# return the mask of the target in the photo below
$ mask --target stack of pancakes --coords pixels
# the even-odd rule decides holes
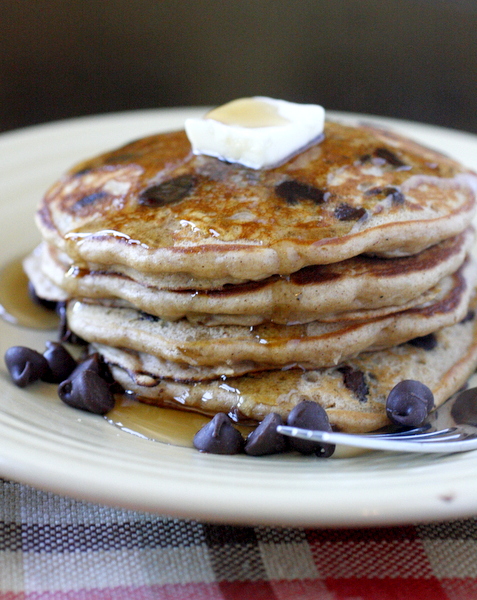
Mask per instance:
[[[40,298],[67,301],[68,327],[104,356],[118,382],[144,402],[208,413],[227,412],[237,419],[261,420],[272,410],[286,417],[296,403],[308,398],[324,406],[334,427],[346,431],[368,431],[386,424],[385,400],[394,385],[404,379],[417,379],[431,387],[438,405],[463,385],[477,364],[477,327],[472,316],[476,269],[470,254],[475,234],[471,225],[477,197],[477,176],[450,159],[395,134],[368,126],[353,127],[328,121],[323,139],[274,169],[254,170],[210,157],[193,155],[185,131],[166,133],[145,138],[76,166],[48,191],[36,215],[44,242],[25,263],[27,272]]]

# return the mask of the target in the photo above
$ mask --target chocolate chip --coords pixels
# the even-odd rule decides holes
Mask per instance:
[[[366,210],[362,207],[354,207],[346,203],[341,203],[334,209],[334,215],[338,220],[343,221],[351,221],[358,220],[366,214]]]
[[[58,302],[57,304],[56,311],[60,319],[59,332],[59,338],[60,342],[69,343],[79,345],[86,345],[85,341],[69,329],[67,322],[66,310],[67,310],[66,302]]]
[[[366,402],[369,393],[369,389],[366,383],[365,376],[362,371],[354,369],[348,365],[344,365],[337,370],[342,373],[344,385],[357,396],[360,402]]]
[[[191,192],[197,181],[195,177],[190,175],[183,175],[152,186],[142,191],[139,195],[138,201],[142,205],[153,207],[157,207],[177,202],[181,200]]]
[[[322,190],[312,185],[294,180],[286,180],[275,187],[275,192],[277,196],[286,200],[289,205],[296,205],[301,200],[311,200],[316,204],[320,204],[324,202],[325,198],[324,199],[325,194]]]
[[[405,197],[403,193],[395,188],[385,188],[384,191],[387,195],[391,195],[391,200],[394,205],[400,205],[404,204],[405,200]]]
[[[304,400],[299,403],[293,408],[288,417],[287,422],[289,426],[305,429],[324,431],[331,431],[331,427],[326,412],[321,405],[310,400]],[[335,449],[335,445],[289,437],[289,444],[291,448],[303,454],[315,454],[320,457],[325,458],[331,456]]]
[[[414,338],[408,342],[410,344],[415,347],[420,348],[427,351],[431,351],[438,345],[438,341],[436,336],[433,332],[427,335]]]
[[[71,210],[75,211],[79,210],[86,206],[93,204],[98,201],[108,196],[107,192],[101,191],[102,192],[97,192],[83,197],[74,203]]]
[[[379,187],[374,187],[366,190],[364,193],[365,196],[370,196],[381,195],[383,191],[383,188]]]
[[[388,417],[393,423],[412,427],[420,426],[424,421],[434,406],[434,397],[432,391],[424,384],[415,380],[404,380],[399,383],[391,390],[386,401],[386,413]]]
[[[46,341],[46,350],[43,354],[49,366],[49,372],[42,379],[47,382],[52,383],[60,383],[68,378],[77,366],[77,362],[65,348],[59,343],[50,341]]]
[[[203,452],[228,455],[235,454],[242,452],[244,445],[244,439],[238,430],[233,427],[230,419],[225,413],[217,413],[211,421],[199,430],[194,437],[193,441],[194,447]]]
[[[44,356],[35,350],[21,346],[13,346],[8,349],[5,354],[5,361],[6,365],[14,384],[21,388],[23,388],[30,384],[46,377],[49,371],[48,363]]]
[[[403,167],[407,165],[397,157],[395,153],[384,147],[378,147],[374,152],[374,156],[383,159],[391,165],[397,167]]]
[[[144,320],[152,322],[157,322],[161,321],[160,317],[141,311],[139,314],[139,320],[145,321]]]
[[[455,400],[451,410],[451,415],[456,424],[467,424],[477,426],[477,388],[471,388],[459,394]]]
[[[278,413],[269,413],[263,420],[254,431],[251,432],[246,441],[245,448],[245,453],[249,455],[256,456],[275,454],[284,452],[287,448],[287,437],[275,431],[278,425],[284,425],[283,420]]]
[[[43,307],[49,310],[55,310],[57,306],[57,301],[49,300],[42,298],[37,294],[35,289],[32,283],[28,281],[28,294],[30,298],[35,304]]]
[[[108,366],[104,361],[102,357],[99,353],[94,353],[78,364],[72,373],[71,378],[75,377],[84,371],[89,370],[94,372],[111,386],[114,385],[114,380]]]
[[[365,196],[372,196],[379,195],[384,197],[391,196],[391,200],[393,204],[397,205],[401,205],[405,202],[405,198],[403,194],[397,188],[389,186],[384,188],[378,187],[371,188],[365,191]]]
[[[89,370],[85,370],[72,378],[66,380],[61,383],[58,388],[58,394],[61,400],[71,407],[97,414],[103,415],[110,411],[114,406],[114,397],[107,382],[102,379],[97,373]]]

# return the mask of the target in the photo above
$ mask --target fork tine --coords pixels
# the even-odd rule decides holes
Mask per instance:
[[[435,439],[442,439],[459,438],[461,434],[455,427],[445,429],[432,431],[428,431],[421,433],[413,433],[414,429],[408,432],[404,432],[397,434],[391,434],[379,436],[380,439],[395,440],[402,440],[409,439],[423,441]],[[369,437],[375,437],[370,434]]]
[[[380,433],[376,433],[362,434],[365,435],[369,435],[369,436],[386,438],[393,437],[406,437],[412,435],[416,435],[427,432],[430,428],[430,424],[425,426],[416,428],[399,430],[395,431],[389,431]]]
[[[374,450],[428,453],[449,453],[460,452],[477,449],[477,434],[468,434],[463,440],[457,432],[449,442],[449,437],[426,439],[414,441],[403,438],[392,439],[367,435],[361,435],[309,430],[286,426],[277,426],[277,432],[290,436],[313,441],[350,446]]]

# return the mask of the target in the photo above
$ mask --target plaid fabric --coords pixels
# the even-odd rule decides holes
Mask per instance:
[[[350,530],[222,526],[161,517],[74,501],[14,483],[0,480],[0,600],[348,600],[370,599],[377,600],[475,600],[477,596],[477,520],[470,519],[438,524],[403,527]]]

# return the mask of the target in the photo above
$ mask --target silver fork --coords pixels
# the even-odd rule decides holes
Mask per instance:
[[[303,429],[285,425],[276,427],[278,432],[285,435],[306,440],[332,444],[337,444],[373,450],[426,453],[452,453],[461,452],[477,449],[477,388],[472,388],[452,397],[436,410],[431,413],[425,423],[418,428],[408,429],[392,429],[366,434],[351,434]]]

